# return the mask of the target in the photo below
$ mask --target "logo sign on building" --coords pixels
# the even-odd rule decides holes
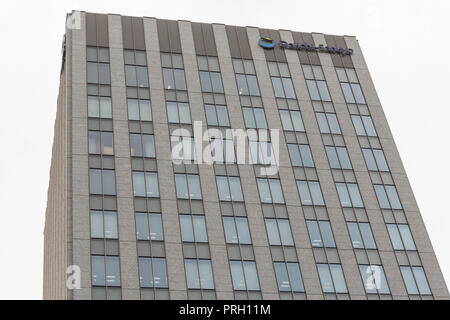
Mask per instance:
[[[328,53],[332,53],[344,55],[350,55],[354,53],[353,49],[347,48],[328,47],[321,44],[317,46],[309,44],[292,43],[285,41],[281,40],[277,43],[279,47],[285,49],[290,49],[306,51],[323,52]],[[267,49],[272,49],[277,45],[276,41],[269,37],[261,37],[259,40],[259,44],[262,48]]]

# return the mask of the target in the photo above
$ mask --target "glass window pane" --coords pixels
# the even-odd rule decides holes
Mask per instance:
[[[168,68],[172,67],[171,54],[167,53],[161,53],[161,58],[162,66],[164,67],[168,67]]]
[[[95,286],[104,286],[106,285],[105,276],[106,276],[105,271],[105,265],[104,256],[92,256],[92,285]]]
[[[269,179],[269,185],[272,197],[273,203],[282,203],[286,202],[284,200],[283,193],[281,187],[280,180],[276,179]]]
[[[139,134],[130,134],[130,145],[131,155],[134,156],[141,157],[142,155],[142,150],[141,135]]]
[[[99,83],[102,84],[110,84],[110,75],[109,64],[104,63],[100,63],[98,64],[99,70]]]
[[[219,176],[217,176],[216,179],[218,188],[219,198],[222,201],[231,201],[231,198],[229,190],[227,177]]]
[[[266,117],[265,119],[264,109],[260,108],[255,108],[253,109],[256,123],[257,128],[267,128]]]
[[[392,209],[402,209],[402,206],[398,197],[398,195],[395,186],[393,186],[387,185],[386,187],[385,185],[386,192],[390,202]]]
[[[137,239],[140,240],[150,240],[149,228],[148,227],[148,214],[146,213],[136,213],[136,229]]]
[[[339,81],[342,82],[348,82],[347,76],[344,68],[336,68],[337,73]]]
[[[336,183],[336,186],[342,207],[350,207],[352,206],[349,195],[347,189],[346,184],[344,183]]]
[[[144,172],[133,172],[133,188],[134,196],[146,196],[145,187],[145,183]]]
[[[285,110],[281,110],[280,113],[281,118],[283,127],[284,130],[289,131],[293,131],[293,128],[291,120],[289,111]]]
[[[147,172],[146,175],[146,181],[147,193],[147,197],[159,197],[159,191],[158,182],[157,173],[151,173]]]
[[[206,104],[205,105],[205,111],[207,120],[207,124],[213,126],[218,126],[218,122],[214,105]]]
[[[415,244],[408,225],[404,224],[400,224],[399,223],[398,228],[405,247],[405,250],[416,250]]]
[[[128,116],[129,120],[140,120],[139,111],[139,104],[137,99],[128,99]]]
[[[323,247],[323,245],[317,221],[307,221],[307,225],[308,231],[310,237],[311,243],[313,247]]]
[[[298,263],[287,263],[287,267],[290,280],[292,289],[292,291],[297,292],[304,292],[304,288],[300,271]]]
[[[277,77],[271,77],[272,82],[275,94],[275,97],[280,98],[285,98],[284,92],[281,80],[281,78]]]
[[[321,100],[317,86],[315,80],[306,80],[307,85],[309,93],[310,93],[311,100],[319,101]]]
[[[347,224],[349,232],[353,246],[353,248],[364,248],[364,244],[361,237],[358,226],[358,224],[354,222],[347,222]]]
[[[114,153],[113,146],[113,137],[112,132],[102,132],[101,134],[102,150],[102,154],[108,155],[112,155]]]
[[[366,102],[363,95],[360,85],[356,83],[352,83],[351,86],[356,102],[356,103],[361,104],[365,104]]]
[[[368,249],[376,249],[376,246],[371,229],[369,223],[360,223],[359,225],[364,242],[365,247]]]
[[[379,203],[381,208],[384,209],[389,209],[391,208],[385,191],[384,186],[380,185],[374,185],[374,187]]]
[[[217,116],[219,123],[220,126],[230,126],[229,120],[228,118],[228,114],[226,106],[224,106],[218,105],[217,107],[216,105],[217,115]]]
[[[200,281],[198,271],[197,261],[192,259],[185,259],[185,267],[186,273],[187,285],[189,289],[200,289]]]
[[[189,124],[191,123],[190,113],[189,104],[187,103],[178,103],[179,109],[180,123]]]
[[[400,267],[404,282],[407,289],[408,294],[419,294],[414,278],[413,273],[412,275],[411,267],[408,267],[402,266]]]
[[[179,123],[179,119],[177,103],[175,102],[167,102],[167,106],[168,120],[169,123]]]
[[[364,124],[364,126],[368,136],[377,136],[373,123],[370,116],[362,116],[361,118]]]
[[[305,131],[303,124],[303,123],[300,111],[292,111],[290,112],[292,119],[292,121],[294,128],[295,131]]]
[[[420,294],[425,295],[430,295],[431,293],[426,277],[424,271],[422,267],[412,267],[413,272]]]
[[[270,245],[281,245],[280,235],[279,234],[276,219],[265,219],[268,236],[269,241]]]
[[[255,74],[255,71],[253,63],[251,60],[247,60],[246,59],[242,60],[244,65],[244,69],[246,74]]]
[[[272,203],[272,200],[270,192],[269,185],[267,179],[257,179],[258,189],[259,189],[260,197],[261,202],[266,203]]]
[[[117,239],[118,237],[117,217],[117,213],[112,211],[105,211],[104,214],[105,237],[105,238],[110,239]]]
[[[100,137],[100,132],[96,131],[89,131],[88,135],[89,137],[89,154],[101,154]]]
[[[308,145],[301,145],[299,146],[302,159],[304,168],[305,167],[314,167],[314,164],[311,153],[310,148]]]
[[[229,177],[228,179],[231,192],[232,201],[243,201],[243,196],[239,177]]]
[[[351,199],[353,207],[364,207],[364,205],[360,194],[359,189],[357,184],[349,183],[351,184],[347,184]]]
[[[136,71],[136,67],[133,65],[126,65],[125,68],[126,86],[132,86],[136,87],[137,86]]]
[[[254,96],[258,96],[260,95],[257,81],[256,76],[252,75],[247,75],[247,79],[249,90],[250,95]]]
[[[244,244],[251,244],[251,240],[250,235],[247,218],[235,218],[237,229],[239,239],[239,243]]]
[[[282,78],[283,85],[286,98],[291,99],[295,99],[296,97],[292,82],[293,81],[289,78]]]
[[[173,68],[182,68],[184,67],[183,63],[183,59],[181,54],[172,54],[172,64]]]
[[[151,109],[150,100],[140,100],[140,115],[141,121],[152,121]]]
[[[351,90],[350,85],[349,83],[341,83],[341,87],[346,101],[348,103],[355,103],[355,99],[354,98]]]
[[[385,159],[384,154],[382,150],[373,150],[373,153],[375,157],[378,167],[380,171],[389,171],[389,169]]]
[[[316,111],[316,117],[318,122],[319,128],[321,133],[330,133],[330,130],[328,124],[327,119],[324,113],[317,113]]]
[[[204,289],[214,289],[214,284],[212,272],[211,261],[209,260],[199,260],[198,262],[200,275],[201,283],[201,288]]]
[[[243,108],[243,113],[246,127],[249,128],[256,128],[256,124],[253,113],[252,108]]]
[[[244,272],[247,285],[247,290],[260,290],[258,278],[256,269],[256,265],[255,262],[245,261],[243,263]]]
[[[99,97],[100,105],[100,117],[103,118],[112,118],[111,102],[111,98],[109,97]]]
[[[294,144],[288,144],[288,148],[290,156],[291,161],[293,166],[302,166],[302,163],[298,146]]]
[[[87,64],[88,82],[89,83],[98,83],[98,64],[93,62],[88,62]]]
[[[365,160],[367,166],[369,171],[378,171],[377,165],[371,149],[362,149],[362,150]]]
[[[337,114],[326,113],[328,120],[331,131],[331,133],[338,134],[342,133],[341,132],[338,121],[336,115]]]
[[[339,293],[347,293],[347,289],[342,269],[341,265],[334,264],[330,264],[330,268],[336,292]]]
[[[162,227],[161,214],[149,214],[150,226],[150,236],[151,240],[163,240],[163,231]]]
[[[334,169],[338,169],[340,168],[340,164],[338,159],[335,147],[325,146],[327,147],[325,147],[328,158],[330,165],[330,167]]]
[[[202,198],[200,189],[200,185],[199,176],[197,175],[187,175],[188,183],[189,195],[191,199],[200,199]]]
[[[144,151],[143,153],[144,157],[155,157],[155,151],[154,136],[152,135],[142,135],[142,140]]]
[[[103,177],[103,194],[108,195],[114,195],[116,194],[115,189],[115,175],[114,170],[104,170],[102,171]]]
[[[342,167],[342,169],[352,169],[352,168],[349,157],[347,151],[348,150],[344,147],[337,147],[336,150],[339,157],[340,162]]]
[[[162,71],[163,71],[164,87],[166,89],[175,89],[175,83],[173,75],[172,69],[167,68],[163,68]]]
[[[282,245],[287,246],[292,246],[294,245],[291,231],[289,220],[285,219],[279,219],[278,221],[278,225],[281,238]]]
[[[396,224],[386,224],[388,231],[394,250],[404,250],[403,244]]]
[[[359,266],[360,272],[364,286],[367,293],[377,293],[376,285],[376,278],[375,274],[373,274],[371,267],[368,265],[361,265]]]
[[[248,89],[245,75],[241,74],[236,74],[236,77],[238,89],[239,95],[248,95],[249,93]]]
[[[204,216],[200,216],[197,215],[193,216],[193,224],[195,236],[195,241],[198,242],[208,242],[205,220]]]
[[[206,71],[200,71],[200,77],[201,87],[203,92],[212,92],[212,88],[210,78],[210,73]]]
[[[152,267],[151,258],[147,258],[139,257],[138,260],[139,265],[140,283],[140,287],[145,288],[154,286],[153,281],[153,272]]]
[[[214,93],[223,93],[223,87],[221,78],[220,73],[216,72],[211,72],[210,75],[211,79],[212,87]]]
[[[321,98],[322,101],[331,101],[331,98],[325,81],[316,81],[317,83],[318,88]]]
[[[143,88],[147,88],[149,87],[148,74],[147,67],[143,66],[139,66],[138,65],[137,70],[138,86]]]
[[[312,202],[311,196],[309,192],[308,186],[306,181],[297,181],[297,183],[299,194],[301,199],[301,203],[304,205],[310,205],[314,204]]]
[[[91,210],[90,213],[90,220],[91,234],[91,238],[104,238],[103,225],[103,216],[102,211],[97,211]]]
[[[319,182],[309,182],[309,185],[313,202],[314,205],[324,205],[324,203],[320,187]]]
[[[356,133],[361,136],[365,136],[366,134],[364,127],[362,123],[361,118],[360,116],[352,115],[352,121],[354,125]]]
[[[288,276],[286,265],[285,263],[278,262],[274,262],[274,267],[279,291],[291,291],[290,282]]]
[[[135,51],[136,65],[141,65],[145,66],[147,64],[146,57],[146,52],[144,51]]]
[[[319,225],[325,247],[336,247],[330,224],[328,221],[318,221]]]
[[[226,243],[239,243],[234,218],[230,217],[223,217],[224,230],[225,230]]]
[[[180,222],[182,241],[185,242],[194,242],[194,234],[193,229],[191,216],[189,215],[180,215]]]
[[[178,69],[173,69],[175,81],[175,86],[177,90],[186,90],[186,86],[184,74],[184,70]]]
[[[241,261],[230,261],[230,267],[232,276],[233,286],[234,290],[247,290],[246,285],[244,277],[243,267]]]
[[[120,270],[119,257],[107,256],[105,257],[106,269],[106,278],[107,286],[120,286]]]
[[[95,96],[88,96],[88,117],[98,117],[100,116],[99,111],[99,98]]]
[[[317,264],[319,275],[320,280],[322,288],[323,293],[331,293],[335,292],[330,272],[327,264]]]
[[[89,171],[89,182],[90,194],[102,194],[102,181],[101,170],[91,169]]]
[[[153,258],[153,270],[154,286],[158,288],[166,288],[168,287],[168,283],[166,269],[166,260],[163,258]]]

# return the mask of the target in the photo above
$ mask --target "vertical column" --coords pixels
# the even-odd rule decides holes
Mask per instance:
[[[68,187],[72,195],[72,199],[68,198],[68,204],[72,204],[72,217],[67,218],[72,221],[72,240],[72,258],[72,264],[80,267],[81,271],[81,289],[73,290],[73,299],[90,299],[91,295],[91,274],[89,218],[88,149],[87,132],[87,108],[86,43],[85,13],[80,13],[81,25],[81,29],[75,29],[71,30],[71,52],[70,66],[71,84],[72,89],[70,102],[72,114],[70,123],[71,131],[71,158],[68,159],[72,172],[68,179]]]
[[[122,299],[139,299],[139,277],[138,273],[136,239],[135,222],[132,187],[128,123],[123,54],[122,31],[121,17],[118,15],[108,15],[108,22],[110,53],[111,83],[113,125],[114,131],[115,167],[117,195],[117,204],[121,274]]]
[[[144,18],[144,31],[147,54],[153,121],[155,136],[155,145],[156,151],[161,204],[162,217],[168,274],[169,292],[171,299],[187,299],[186,283],[179,222],[173,170],[172,165],[169,133],[161,65],[160,51],[156,19],[152,18]]]

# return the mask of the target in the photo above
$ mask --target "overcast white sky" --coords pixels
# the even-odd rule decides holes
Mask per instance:
[[[450,5],[448,0],[410,1],[363,1],[359,0],[323,1],[246,0],[196,1],[192,0],[148,1],[129,0],[85,1],[33,1],[5,0],[0,2],[0,88],[1,92],[0,127],[0,299],[42,299],[43,232],[61,56],[61,46],[66,13],[74,10],[208,22],[343,35],[355,35],[359,40],[420,208],[446,280],[450,284],[450,219],[449,182],[450,136],[449,132],[450,104],[448,94],[450,87],[450,42],[448,37]]]

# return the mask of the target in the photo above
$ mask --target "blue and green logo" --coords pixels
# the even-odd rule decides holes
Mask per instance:
[[[259,45],[264,48],[267,49],[271,49],[275,47],[276,41],[269,37],[261,37],[259,40]]]

